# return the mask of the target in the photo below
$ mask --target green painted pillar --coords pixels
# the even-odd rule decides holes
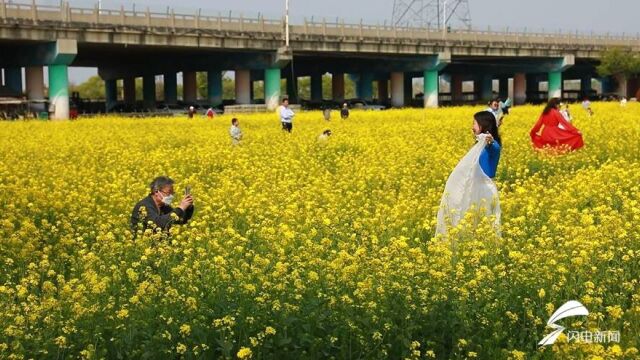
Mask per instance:
[[[361,73],[359,83],[360,92],[359,97],[366,101],[372,101],[373,97],[373,74],[368,72],[363,72],[365,73]]]
[[[280,99],[280,88],[281,72],[280,68],[269,68],[265,69],[264,84],[265,97],[265,101],[268,110],[273,111],[278,107]]]
[[[5,70],[5,85],[12,91],[16,93],[22,93],[23,89],[22,88],[22,69],[19,67],[6,67]]]
[[[211,106],[215,107],[221,105],[223,101],[223,91],[222,72],[219,70],[211,70],[207,72],[208,95],[208,100]]]
[[[562,71],[551,71],[548,75],[548,99],[555,98],[562,98]]]
[[[164,89],[164,100],[165,104],[177,104],[178,93],[177,92],[177,76],[176,72],[167,72],[163,74]]]
[[[436,70],[425,70],[424,73],[424,108],[436,108],[439,106],[439,102],[438,98],[439,94],[439,72]]]
[[[63,64],[53,64],[48,66],[49,78],[49,94],[50,110],[52,113],[52,119],[56,120],[69,119],[69,97],[68,66]]]
[[[311,92],[311,100],[314,101],[318,102],[322,101],[322,93],[323,89],[322,84],[322,74],[318,73],[313,73],[311,76],[310,80]]]
[[[155,75],[143,75],[143,101],[145,109],[156,109],[156,96],[155,79]]]
[[[117,104],[117,79],[109,79],[105,81],[105,86],[106,112],[110,112]]]
[[[507,76],[503,76],[499,78],[498,91],[498,92],[500,99],[504,101],[505,99],[509,98],[509,77]]]

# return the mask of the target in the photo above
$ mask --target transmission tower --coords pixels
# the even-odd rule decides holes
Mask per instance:
[[[443,16],[446,15],[446,24],[452,28],[460,28],[471,29],[471,19],[468,0],[394,0],[392,22],[394,26],[406,27],[436,28],[441,29],[443,26]]]

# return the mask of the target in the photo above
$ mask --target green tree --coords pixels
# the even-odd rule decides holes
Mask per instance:
[[[601,62],[597,69],[600,76],[623,76],[627,78],[640,74],[640,55],[628,49],[618,48],[612,48],[603,53],[600,60]]]
[[[94,75],[79,85],[71,84],[70,89],[71,92],[78,92],[80,97],[86,99],[105,99],[105,85],[104,81],[98,75]]]

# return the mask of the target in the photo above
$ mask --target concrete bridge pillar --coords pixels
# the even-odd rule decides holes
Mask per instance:
[[[377,96],[379,102],[387,102],[389,97],[388,90],[388,81],[389,80],[386,79],[382,80],[377,80],[377,88],[378,92]]]
[[[555,98],[562,98],[562,82],[563,84],[562,75],[562,71],[550,71],[548,74],[548,99]]]
[[[493,95],[493,77],[490,75],[484,74],[486,75],[482,75],[479,81],[480,83],[480,87],[479,91],[480,99],[487,102],[491,100],[494,96]]]
[[[197,102],[197,75],[195,71],[183,71],[183,98],[184,102],[191,104]]]
[[[528,101],[535,100],[539,100],[539,79],[537,74],[527,74],[526,77],[526,85],[527,99]]]
[[[343,101],[345,97],[345,82],[344,73],[332,73],[332,96],[334,101]]]
[[[49,98],[50,106],[53,110],[53,120],[68,119],[69,117],[69,110],[70,106],[69,101],[68,65],[64,64],[51,64],[48,66],[49,80]]]
[[[592,83],[591,85],[592,80],[591,75],[587,75],[589,76],[585,76],[581,77],[581,94],[583,97],[588,96],[591,94],[592,90]]]
[[[462,75],[458,74],[452,74],[451,79],[451,89],[452,103],[455,104],[459,104],[463,102],[463,79]]]
[[[177,79],[176,72],[167,72],[163,74],[164,89],[164,100],[166,104],[177,104]]]
[[[298,95],[298,81],[297,77],[293,74],[287,74],[286,80],[287,92],[287,97],[289,100],[290,104],[299,102]]]
[[[235,75],[235,86],[236,100],[236,104],[251,104],[251,89],[250,70],[236,70]]]
[[[26,87],[27,97],[30,100],[44,100],[44,87],[43,66],[32,66],[25,68]],[[39,111],[45,110],[44,104],[39,104],[37,107]]]
[[[507,76],[501,76],[499,79],[498,91],[498,95],[503,101],[510,97],[509,92],[509,77]]]
[[[366,101],[372,101],[373,97],[373,88],[372,84],[373,80],[373,74],[368,72],[362,72],[360,76],[359,80],[357,84],[358,92],[358,97]]]
[[[522,73],[515,73],[513,79],[513,86],[514,98],[513,100],[515,105],[520,105],[525,104],[527,100],[527,96],[526,92],[527,88],[527,83],[526,74]]]
[[[402,72],[392,72],[390,76],[391,88],[391,105],[394,107],[403,107],[405,104],[405,99],[404,84],[405,74]]]
[[[105,97],[106,101],[105,106],[106,104],[105,111],[110,112],[117,104],[117,96],[118,98],[117,89],[117,79],[106,79],[105,82]]]
[[[23,89],[22,88],[22,69],[19,67],[6,67],[5,70],[5,85],[12,91],[18,93],[22,93]]]
[[[404,93],[405,105],[410,104],[412,103],[413,99],[413,78],[411,74],[409,73],[405,73],[404,76],[403,89]]]
[[[155,75],[151,74],[143,75],[143,101],[145,109],[156,109],[156,92],[155,79]]]
[[[438,70],[426,70],[424,73],[424,108],[437,108],[439,105],[439,74]]]
[[[214,107],[222,104],[223,100],[223,91],[222,72],[219,70],[209,70],[207,74],[207,83],[208,99],[209,105]]]
[[[315,102],[321,102],[323,97],[322,94],[323,89],[322,84],[322,74],[318,72],[315,72],[311,74],[310,79],[310,85],[311,89],[310,90],[311,100]]]
[[[265,100],[268,110],[273,111],[279,106],[281,94],[281,68],[269,68],[265,70],[264,82]]]
[[[136,102],[136,100],[135,77],[130,76],[132,77],[124,77],[123,82],[124,102],[129,105],[134,105]]]
[[[600,78],[602,93],[610,93],[615,91],[614,85],[612,79],[613,78],[606,76],[608,77],[602,77]]]

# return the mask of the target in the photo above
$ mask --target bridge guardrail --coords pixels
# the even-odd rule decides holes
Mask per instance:
[[[109,9],[99,9],[97,4],[92,8],[71,7],[68,2],[63,1],[60,6],[42,5],[34,1],[28,3],[0,1],[0,20],[17,19],[31,21],[35,24],[42,21],[59,21],[65,23],[84,23],[102,25],[115,25],[136,27],[180,29],[196,29],[238,32],[257,32],[280,36],[284,29],[284,21],[280,19],[252,18],[225,16],[202,15],[199,10],[191,14],[177,14],[170,8],[166,13],[148,10],[140,11],[125,9],[122,5],[119,10]],[[382,40],[382,39],[468,43],[486,43],[490,44],[511,43],[546,44],[607,47],[612,46],[624,46],[640,49],[640,36],[602,34],[556,33],[511,31],[473,30],[454,29],[444,32],[438,29],[430,28],[397,27],[388,25],[354,24],[346,23],[342,21],[329,22],[325,20],[321,22],[305,19],[303,23],[291,25],[291,34],[293,39],[302,36],[323,36],[343,38],[371,39]]]

